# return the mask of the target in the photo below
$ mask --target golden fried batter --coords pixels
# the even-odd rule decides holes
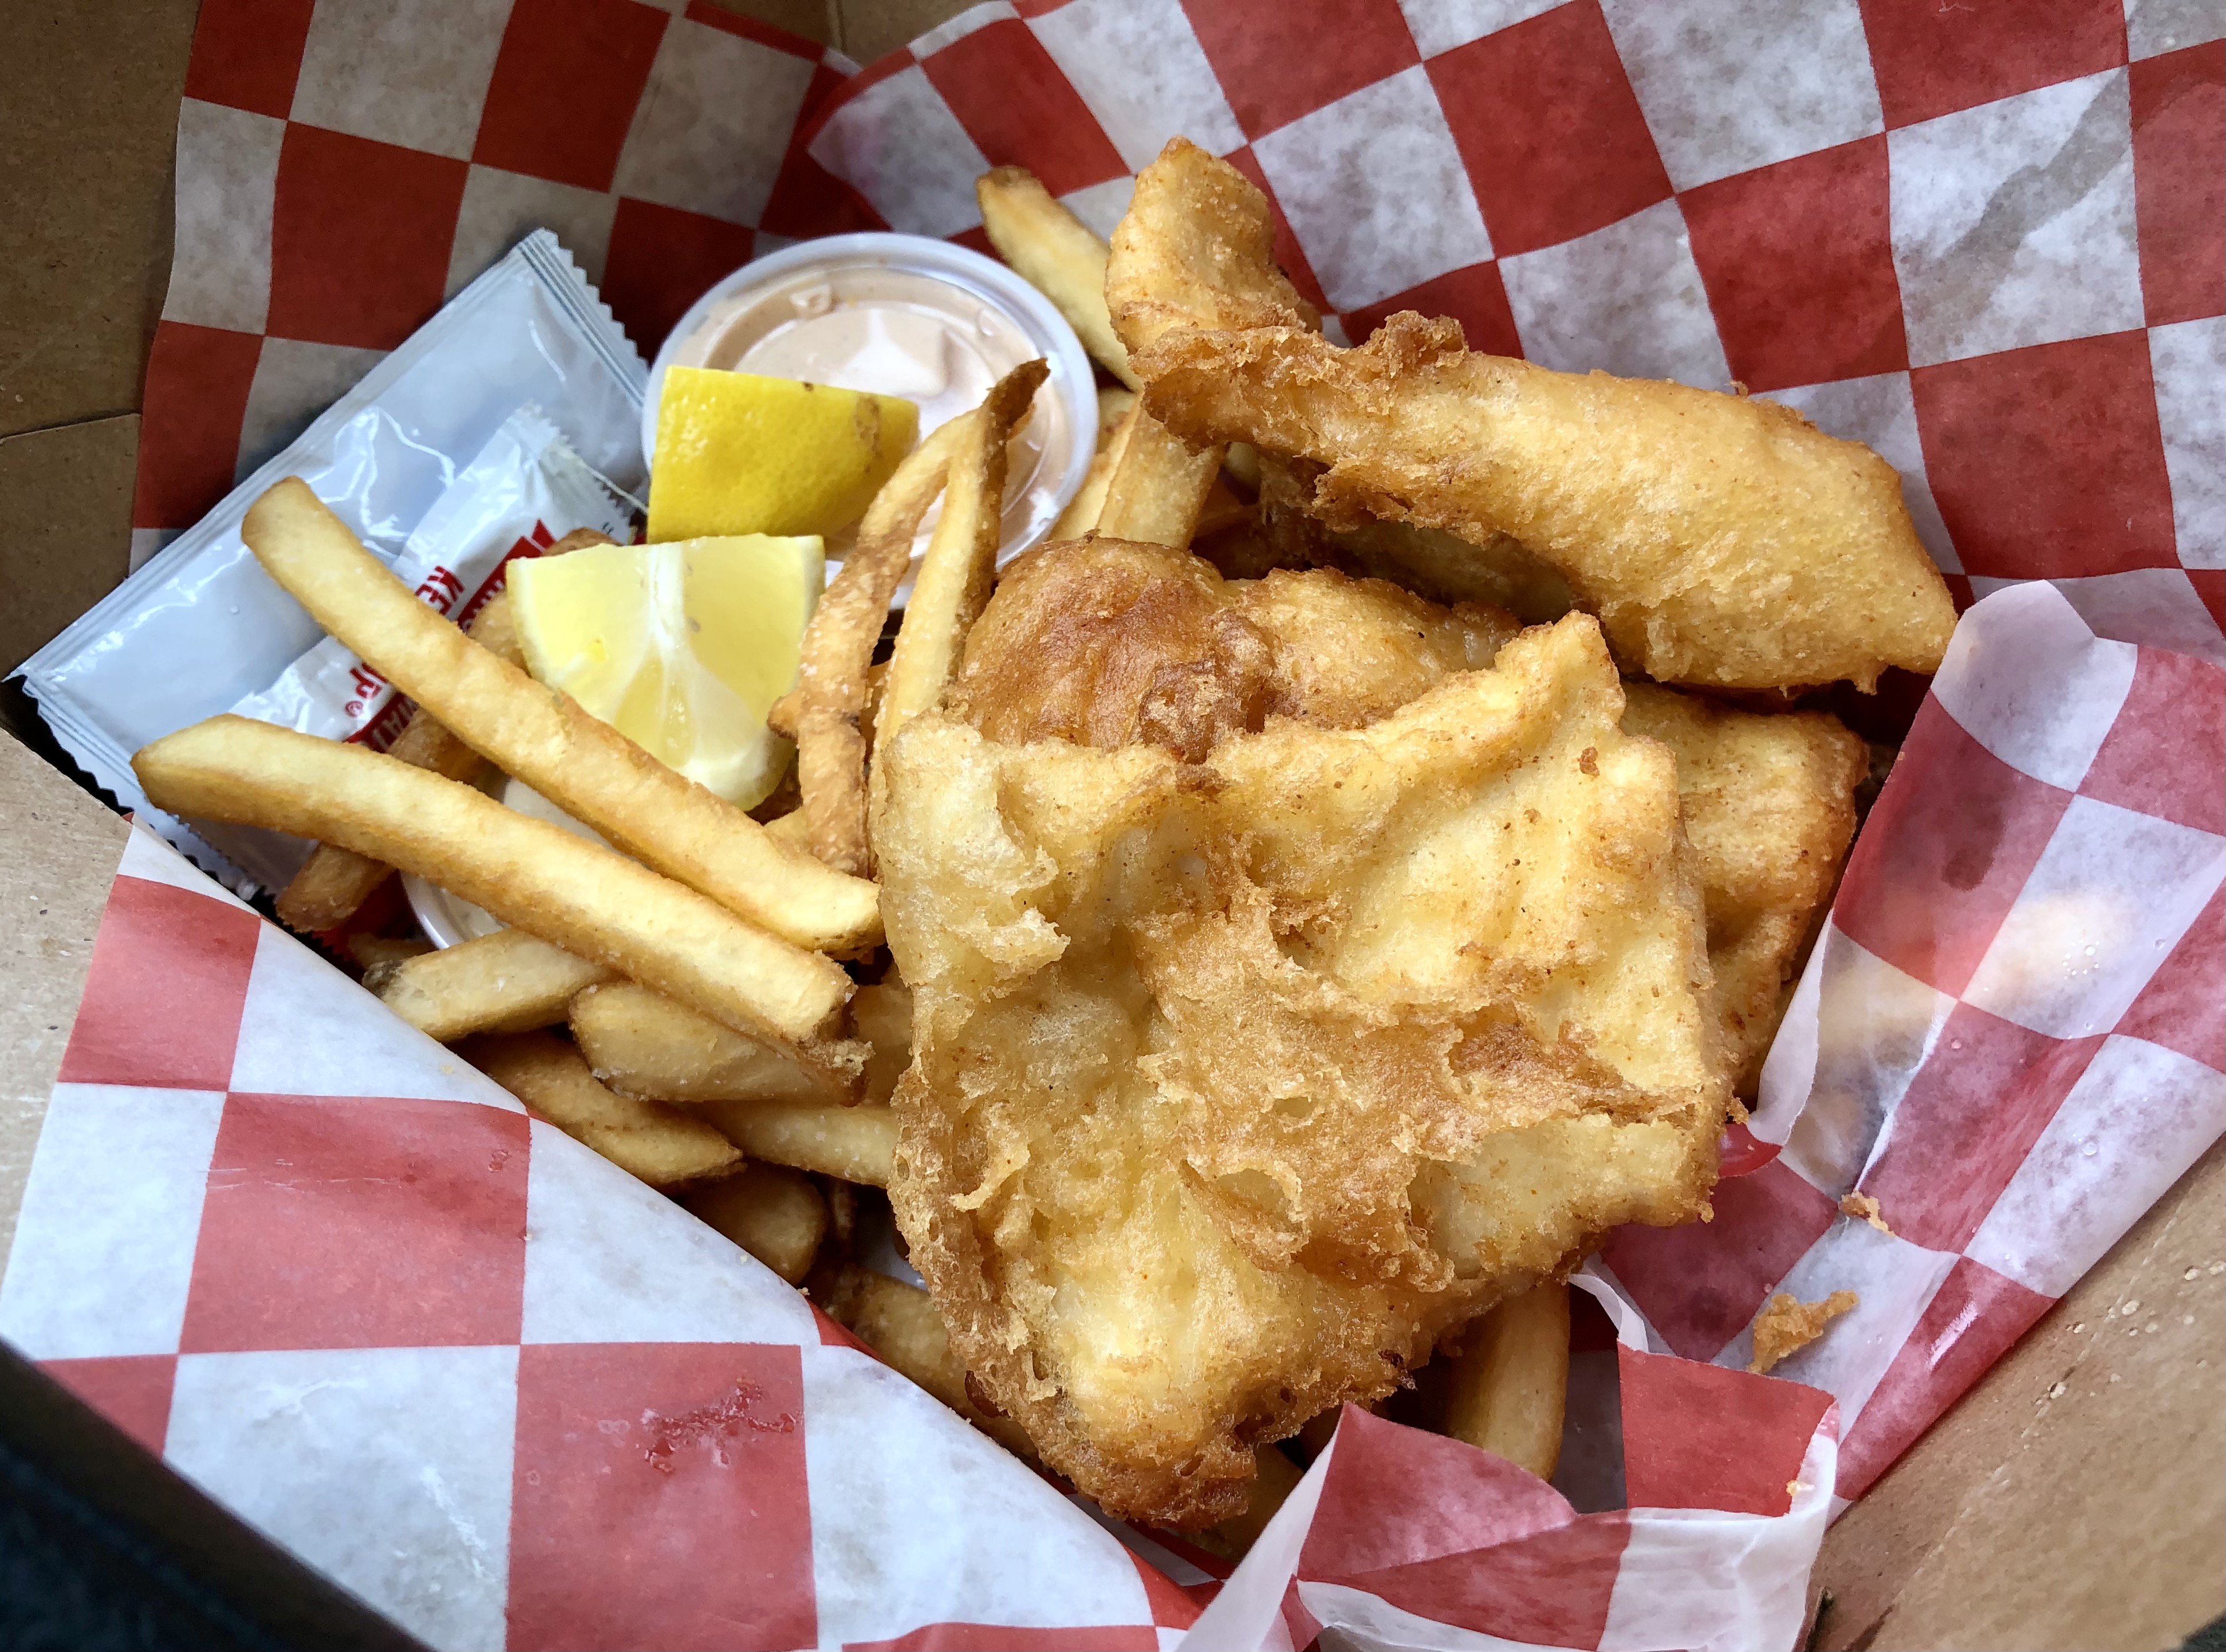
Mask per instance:
[[[1314,482],[1313,509],[1333,527],[1358,529],[1374,518],[1443,530],[1474,544],[1506,534],[1564,576],[1579,606],[1598,615],[1621,659],[1659,681],[1743,689],[1787,689],[1846,679],[1867,690],[1889,665],[1929,673],[1937,668],[1956,618],[1946,587],[1913,531],[1893,468],[1861,445],[1833,439],[1780,404],[1667,383],[1555,372],[1468,351],[1459,323],[1395,314],[1364,346],[1340,350],[1279,302],[1256,192],[1234,168],[1178,140],[1140,178],[1135,204],[1116,235],[1107,293],[1153,415],[1192,442],[1238,441],[1327,467]]]
[[[1225,733],[1259,730],[1269,715],[1300,717],[1329,728],[1358,728],[1410,702],[1452,672],[1485,666],[1520,627],[1510,614],[1475,604],[1445,608],[1381,580],[1353,580],[1332,570],[1274,571],[1259,581],[1227,581],[1199,556],[1160,546],[1094,537],[1033,550],[1010,565],[969,639],[948,708],[993,740],[1010,745],[1053,736],[1108,750],[1142,740],[1195,762]]]
[[[1448,611],[1379,580],[1352,580],[1329,569],[1275,570],[1256,581],[1225,581],[1195,556],[1156,547],[1091,539],[1044,549],[1013,565],[969,641],[952,711],[1006,744],[1054,736],[1106,749],[1143,740],[1194,760],[1225,732],[1259,728],[1269,714],[1335,728],[1359,728],[1407,704],[1453,673],[1485,665],[1517,627],[1506,613],[1466,603]],[[1706,900],[1715,1001],[1738,1095],[1752,1099],[1793,972],[1835,882],[1856,825],[1853,791],[1868,766],[1864,743],[1827,713],[1753,713],[1644,683],[1629,682],[1622,728],[1665,743],[1677,757],[1681,806]]]
[[[1826,1330],[1830,1321],[1860,1306],[1857,1293],[1838,1289],[1819,1302],[1802,1303],[1792,1293],[1781,1292],[1773,1295],[1753,1323],[1753,1352],[1748,1370],[1765,1375],[1785,1358],[1816,1340]]]
[[[1649,683],[1626,683],[1623,729],[1663,742],[1676,754],[1685,828],[1701,870],[1707,907],[1708,944],[1727,1058],[1739,1095],[1752,1099],[1784,1007],[1786,989],[1836,881],[1856,827],[1854,791],[1868,771],[1865,743],[1828,713],[1749,713]]]
[[[1256,1443],[1282,1437],[1338,1401],[1380,1397],[1455,1323],[1567,1265],[1612,1225],[1686,1221],[1703,1212],[1728,1099],[1709,993],[1701,895],[1680,825],[1674,761],[1664,747],[1621,733],[1622,691],[1594,621],[1576,614],[1507,643],[1491,670],[1454,671],[1417,700],[1358,729],[1323,729],[1290,718],[1221,736],[1196,764],[1152,744],[1004,743],[943,712],[918,717],[891,746],[880,848],[891,950],[915,995],[914,1060],[894,1097],[903,1131],[891,1193],[905,1234],[969,1370],[1059,1469],[1116,1515],[1197,1527],[1241,1507]]]

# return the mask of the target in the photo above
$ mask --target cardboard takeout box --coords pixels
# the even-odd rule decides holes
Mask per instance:
[[[1830,1531],[1811,1585],[1832,1598],[1817,1630],[1820,1646],[2169,1646],[2226,1608],[2226,1162],[2217,1147]],[[0,220],[18,254],[0,263],[0,671],[12,668],[123,577],[129,560],[133,467],[147,346],[170,266],[171,152],[196,12],[193,0],[24,0],[0,16]],[[16,739],[0,743],[0,1248],[9,1236],[126,830],[117,817]],[[950,0],[758,0],[741,10],[869,61],[963,9]],[[26,703],[8,698],[10,728],[33,747],[53,749]]]

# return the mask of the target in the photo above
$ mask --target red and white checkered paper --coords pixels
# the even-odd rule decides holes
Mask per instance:
[[[1135,1646],[1196,1643],[1630,1647],[1790,1645],[1824,1513],[1870,1483],[2180,1172],[2225,1121],[2220,607],[2226,588],[2226,261],[2220,234],[2226,20],[2190,0],[1941,10],[1926,0],[1839,0],[1759,10],[1723,0],[1349,0],[1314,7],[1109,0],[982,6],[846,82],[839,60],[696,1],[499,0],[465,15],[418,0],[206,0],[181,123],[178,260],[149,376],[137,527],[180,528],[525,227],[556,227],[646,350],[711,277],[786,238],[879,223],[980,243],[970,182],[988,163],[1026,163],[1101,230],[1118,218],[1132,173],[1178,131],[1231,157],[1275,203],[1283,260],[1350,338],[1402,306],[1459,315],[1480,348],[1774,395],[1896,462],[1926,542],[1973,611],[1861,840],[1706,1228],[1619,1234],[1593,1268],[1625,1341],[1577,1361],[1609,1408],[1625,1505],[1584,1511],[1481,1453],[1357,1414],[1219,1598],[1192,1552],[1104,1528],[862,1356],[754,1263],[515,1106],[145,841],[127,853],[0,1292],[0,1329],[245,1515],[429,1639],[448,1645]],[[1864,1305],[1770,1381],[1743,1373],[1752,1316],[1770,1290],[1847,1287]],[[1850,1187],[1879,1198],[1892,1236],[1836,1214]]]

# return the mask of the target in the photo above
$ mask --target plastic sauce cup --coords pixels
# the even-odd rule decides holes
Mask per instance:
[[[652,466],[665,372],[672,365],[728,369],[904,397],[920,407],[919,435],[971,409],[996,379],[1026,359],[1044,357],[1050,371],[1027,425],[1010,444],[1001,563],[1041,540],[1081,485],[1096,448],[1097,410],[1093,371],[1077,336],[1049,301],[1002,264],[953,243],[897,233],[857,233],[808,241],[759,259],[717,283],[680,320],[658,353],[648,380],[643,414],[643,447]]]

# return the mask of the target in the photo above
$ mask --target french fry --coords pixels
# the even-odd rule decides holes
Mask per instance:
[[[1557,1465],[1563,1427],[1569,1364],[1569,1302],[1567,1285],[1550,1280],[1498,1305],[1468,1328],[1462,1351],[1452,1360],[1442,1431],[1517,1464],[1543,1478],[1550,1478]]]
[[[268,572],[330,631],[485,757],[651,867],[798,946],[845,950],[875,944],[881,937],[877,889],[775,841],[748,815],[669,767],[567,696],[550,691],[426,607],[382,566],[297,477],[270,487],[247,512],[241,534]]]
[[[851,1001],[851,1023],[855,1036],[866,1041],[871,1051],[863,1072],[863,1100],[869,1105],[887,1104],[900,1077],[910,1064],[913,1005],[911,992],[893,977],[889,982],[856,988]]]
[[[279,918],[298,932],[309,933],[334,928],[346,923],[393,870],[389,866],[333,845],[319,845],[275,902]],[[386,754],[457,781],[475,781],[486,766],[483,759],[421,707],[415,708]],[[511,663],[523,667],[524,659],[506,588],[492,594],[467,627],[467,635]],[[544,557],[559,556],[588,545],[614,543],[598,530],[582,529],[569,533],[542,552]]]
[[[409,960],[433,950],[432,943],[420,937],[401,937],[359,933],[347,937],[345,950],[351,959],[369,975],[372,971],[389,972]]]
[[[919,524],[944,486],[951,456],[967,434],[966,415],[939,426],[905,460],[876,496],[862,521],[855,548],[819,601],[803,638],[797,689],[776,707],[773,721],[798,742],[797,772],[810,850],[827,865],[858,875],[869,870],[866,778],[867,741],[859,727],[866,709],[868,671],[892,600],[907,569]]]
[[[1014,270],[1048,297],[1074,329],[1087,352],[1131,390],[1142,389],[1113,326],[1105,297],[1105,272],[1110,246],[1054,198],[1032,172],[1008,165],[992,169],[976,180],[976,194],[986,235],[997,253]]]
[[[686,1190],[678,1198],[684,1207],[792,1284],[800,1284],[811,1269],[829,1223],[826,1204],[814,1183],[805,1174],[782,1166],[752,1162],[739,1172]]]
[[[1211,491],[1220,473],[1224,448],[1194,448],[1162,426],[1146,406],[1133,412],[1126,438],[1110,475],[1094,531],[1102,536],[1185,549],[1190,545]]]
[[[1096,530],[1103,510],[1108,491],[1136,421],[1142,416],[1141,403],[1134,403],[1107,435],[1075,495],[1054,523],[1047,539],[1052,543],[1078,538]]]
[[[1122,421],[1140,399],[1135,391],[1123,387],[1101,387],[1097,392],[1098,423],[1096,442],[1097,450],[1102,451]]]
[[[778,841],[809,852],[811,846],[810,823],[805,810],[801,806],[766,823],[766,830]]]
[[[610,968],[582,958],[519,929],[505,929],[366,975],[365,983],[400,1018],[439,1042],[450,1043],[472,1033],[521,1033],[553,1025],[565,1019],[566,1007],[577,994],[614,976]]]
[[[619,1096],[597,1082],[577,1052],[555,1037],[536,1032],[511,1037],[475,1039],[463,1045],[459,1053],[545,1120],[649,1185],[665,1187],[727,1173],[739,1167],[742,1155],[712,1127],[666,1104]]]
[[[981,1404],[962,1364],[950,1348],[946,1329],[926,1291],[851,1262],[819,1268],[807,1288],[822,1310],[849,1331],[891,1367],[1028,1461],[1035,1458],[1033,1444],[1014,1421]]]
[[[1305,1471],[1275,1444],[1256,1447],[1256,1471],[1243,1511],[1204,1531],[1187,1534],[1189,1541],[1231,1561],[1243,1560],[1263,1529],[1303,1478]]]
[[[359,747],[226,715],[152,742],[133,758],[135,770],[155,805],[188,816],[255,824],[344,846],[415,873],[485,909],[504,923],[655,988],[731,1026],[804,1043],[814,1038],[847,1001],[851,982],[838,964],[759,930],[708,898],[560,827],[507,809],[478,791]]]
[[[887,1187],[891,1173],[898,1127],[889,1108],[759,1101],[715,1101],[697,1104],[693,1110],[710,1122],[751,1158],[874,1186]]]
[[[808,1055],[793,1045],[774,1044],[734,1030],[633,982],[614,981],[588,988],[569,1001],[568,1016],[575,1039],[598,1078],[622,1093],[668,1102],[781,1101],[843,1106],[856,1101],[868,1052],[865,1045],[849,1043],[816,1045]]]
[[[879,752],[910,717],[935,705],[955,670],[966,632],[988,601],[1002,535],[1002,506],[1008,434],[1025,416],[1049,369],[1040,358],[1021,364],[994,385],[973,414],[950,462],[942,512],[919,571],[875,715],[874,749]],[[882,782],[874,770],[869,772],[869,819]]]

